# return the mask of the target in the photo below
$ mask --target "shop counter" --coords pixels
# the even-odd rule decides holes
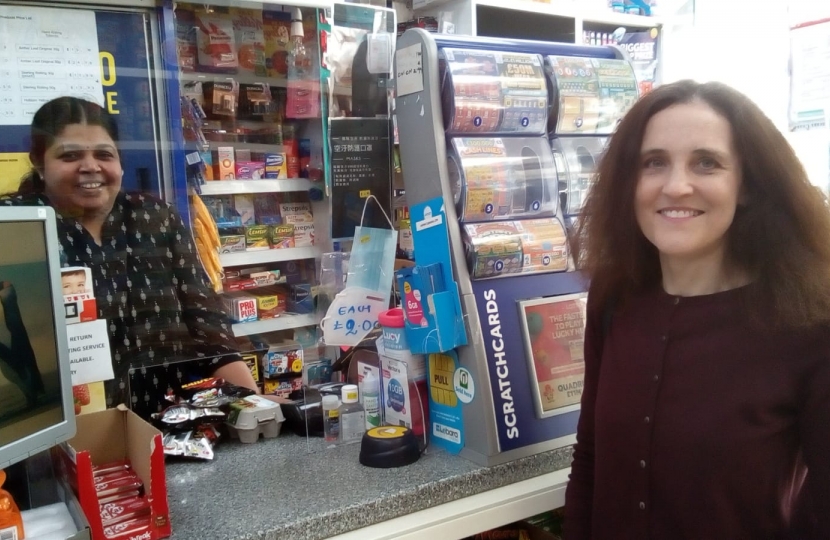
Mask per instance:
[[[320,439],[307,439],[284,433],[279,438],[248,445],[228,441],[219,446],[212,462],[170,462],[167,466],[169,501],[174,540],[315,540],[338,537],[343,540],[404,539],[428,538],[434,540],[457,538],[530,516],[562,505],[571,456],[571,447],[544,453],[488,468],[430,447],[416,464],[396,469],[371,469],[358,464],[359,444],[326,449]]]

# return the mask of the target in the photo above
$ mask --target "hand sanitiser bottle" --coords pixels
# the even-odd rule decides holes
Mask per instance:
[[[340,401],[336,395],[326,395],[322,397],[323,422],[324,430],[324,438],[326,443],[335,443],[339,442],[340,434]]]
[[[368,430],[374,427],[379,427],[381,422],[380,413],[380,397],[379,382],[373,371],[369,371],[364,377],[362,385],[363,387],[363,404],[365,415],[365,429]]]
[[[362,438],[365,431],[365,416],[363,408],[358,401],[358,385],[350,384],[342,387],[341,393],[342,401],[340,408],[340,417],[341,421],[340,432],[340,443],[350,443],[359,442]]]

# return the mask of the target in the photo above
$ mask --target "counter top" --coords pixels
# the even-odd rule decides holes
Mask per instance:
[[[167,464],[168,491],[174,540],[194,539],[209,540],[319,540],[518,482],[570,466],[571,448],[567,447],[488,468],[482,467],[462,458],[431,447],[414,465],[396,469],[371,469],[358,463],[359,444],[327,448],[321,439],[310,440],[290,434],[283,434],[279,438],[248,445],[227,441],[220,445],[213,462],[172,462]]]

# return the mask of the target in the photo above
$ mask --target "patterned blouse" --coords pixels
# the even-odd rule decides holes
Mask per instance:
[[[107,405],[113,406],[123,402],[143,413],[153,412],[164,406],[160,396],[184,377],[182,370],[205,376],[220,366],[240,359],[238,346],[218,297],[209,287],[192,238],[181,218],[172,206],[150,195],[120,193],[102,231],[102,245],[98,245],[77,220],[57,214],[62,266],[85,266],[91,268],[99,319],[107,319],[115,379],[106,383]],[[0,205],[50,205],[44,194],[0,198]],[[137,381],[137,375],[148,380]]]

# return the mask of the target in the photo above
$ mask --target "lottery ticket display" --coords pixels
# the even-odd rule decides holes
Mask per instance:
[[[564,216],[572,216],[580,213],[589,189],[593,182],[596,169],[607,142],[607,137],[586,137],[558,137],[551,140],[551,148],[558,178],[560,208]]]
[[[549,146],[544,138],[453,138],[448,151],[448,170],[459,217],[462,222],[489,221],[521,218],[555,216],[557,211],[557,176]]]
[[[552,108],[548,129],[550,133],[565,134],[611,134],[623,116],[639,97],[638,83],[630,63],[624,60],[574,57],[564,56],[547,56],[545,69],[552,82]]]
[[[536,54],[496,52],[447,48],[442,50],[442,56],[439,63],[445,128],[449,135],[495,135],[499,134],[544,135],[547,126],[549,109],[547,85],[541,56]]]
[[[466,251],[471,278],[482,279],[519,274],[528,274],[564,271],[568,269],[569,261],[568,244],[565,229],[558,218],[543,218],[515,221],[467,224],[463,228]]]

